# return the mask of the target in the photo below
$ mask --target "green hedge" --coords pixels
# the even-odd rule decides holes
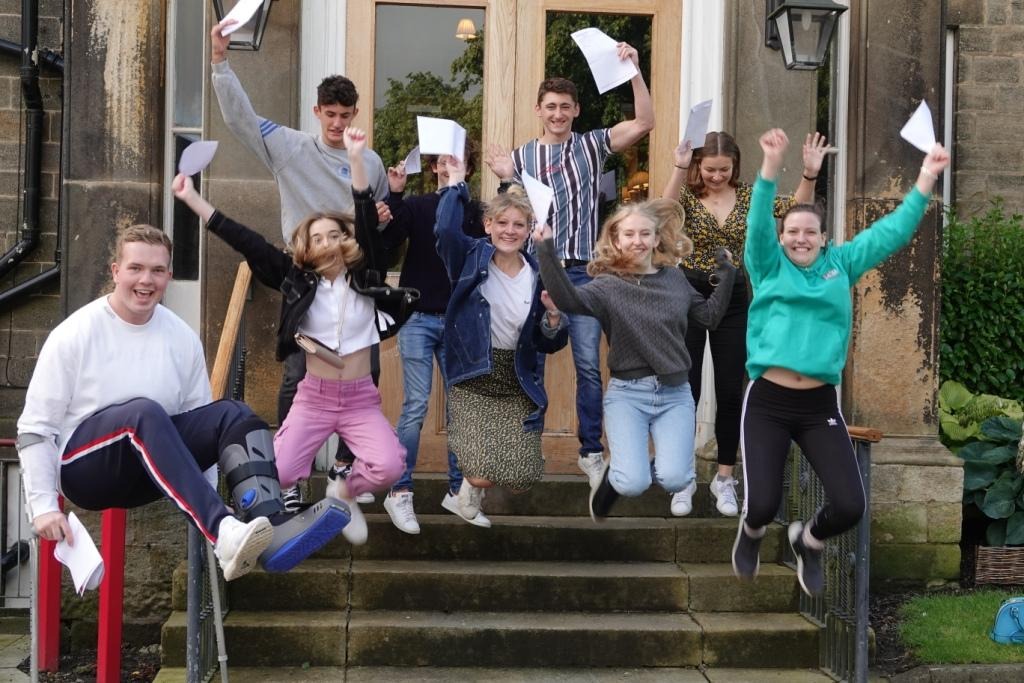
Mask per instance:
[[[1007,213],[1001,200],[995,200],[989,212],[964,222],[951,210],[944,235],[942,260],[941,379],[957,381],[977,392],[1024,400],[1024,215]]]

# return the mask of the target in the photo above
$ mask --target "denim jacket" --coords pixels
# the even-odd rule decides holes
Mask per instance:
[[[496,249],[488,237],[474,238],[467,236],[462,229],[464,208],[470,200],[465,182],[456,186],[443,189],[435,227],[437,251],[445,265],[452,285],[452,292],[446,313],[443,352],[448,387],[491,372],[493,368],[491,347],[490,305],[479,290],[488,276],[488,266]],[[530,310],[521,331],[515,352],[515,371],[521,388],[539,408],[524,420],[524,431],[541,431],[544,412],[547,406],[547,397],[537,370],[537,352],[553,353],[564,347],[568,340],[568,327],[564,314],[553,337],[548,337],[542,330],[545,309],[540,298],[543,286],[538,277]],[[534,258],[523,251],[527,264],[535,273],[540,270]]]
[[[207,222],[207,228],[244,256],[255,278],[268,287],[280,290],[283,294],[276,346],[276,359],[281,361],[298,350],[294,336],[316,293],[319,276],[314,270],[297,267],[289,254],[272,245],[260,234],[216,211]],[[384,340],[395,334],[413,311],[413,303],[420,297],[417,289],[387,286],[385,279],[387,273],[379,267],[381,250],[375,203],[369,191],[353,191],[355,203],[355,235],[364,256],[362,265],[346,274],[353,290],[374,299],[380,337]],[[378,314],[386,313],[391,320]]]

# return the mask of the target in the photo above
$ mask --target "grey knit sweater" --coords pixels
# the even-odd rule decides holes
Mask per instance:
[[[679,385],[686,381],[691,363],[685,344],[686,329],[690,320],[710,329],[717,327],[727,309],[737,269],[728,263],[721,264],[715,271],[721,280],[708,300],[692,287],[680,269],[666,266],[652,274],[623,277],[610,274],[599,275],[591,282],[579,287],[573,285],[555,256],[553,240],[547,239],[537,246],[541,275],[545,288],[558,307],[567,313],[590,315],[599,320],[610,345],[607,362],[613,378],[632,379],[655,374],[664,385]]]

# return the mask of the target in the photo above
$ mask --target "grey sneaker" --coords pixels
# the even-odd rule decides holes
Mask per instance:
[[[588,477],[589,485],[592,490],[598,487],[601,482],[604,470],[604,460],[603,453],[599,452],[579,456],[577,462],[579,469]]]
[[[401,491],[392,493],[385,497],[383,505],[394,525],[401,531],[408,534],[419,534],[421,530],[413,507],[413,491]],[[360,497],[356,497],[357,503]]]
[[[285,511],[289,513],[299,512],[302,507],[302,498],[301,491],[298,484],[289,488],[283,489],[281,493]]]
[[[715,498],[717,510],[724,516],[737,516],[739,508],[736,493],[737,481],[731,476],[721,480],[717,475],[711,481],[709,485],[710,494]]]
[[[746,535],[744,518],[740,517],[738,529],[732,552],[732,564],[735,576],[743,580],[752,580],[757,577],[759,569],[759,550],[763,537],[756,538]]]
[[[824,586],[824,581],[822,561],[822,551],[813,549],[805,545],[802,539],[804,524],[798,520],[790,524],[787,532],[790,544],[797,561],[797,576],[802,589],[811,597],[816,597],[822,593]]]

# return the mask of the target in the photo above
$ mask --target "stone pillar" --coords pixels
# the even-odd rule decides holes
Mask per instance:
[[[843,385],[843,402],[849,423],[880,429],[886,437],[873,447],[872,573],[875,580],[924,583],[958,578],[962,480],[961,463],[938,442],[937,404],[939,333],[939,286],[942,207],[935,198],[910,245],[863,278],[854,289],[853,337]],[[897,206],[916,179],[923,154],[899,138],[899,131],[923,98],[937,115],[937,130],[941,130],[942,112],[943,6],[928,0],[852,3],[851,14],[848,199],[845,209],[847,240]]]

